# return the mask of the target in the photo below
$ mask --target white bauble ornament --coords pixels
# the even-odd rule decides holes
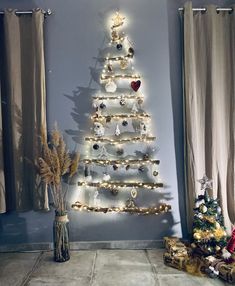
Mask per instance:
[[[217,222],[215,222],[215,228],[218,229],[221,227],[219,223]]]
[[[98,137],[102,137],[104,135],[105,131],[105,129],[103,125],[99,122],[94,122],[94,128],[93,126],[94,135]]]
[[[218,206],[217,209],[217,213],[220,214],[221,214],[222,211],[220,206]]]
[[[92,106],[94,107],[92,108],[97,108],[99,106],[99,102],[96,100],[94,100]]]
[[[116,86],[115,82],[112,81],[108,82],[105,86],[105,90],[108,92],[114,93],[116,91],[117,87],[117,84]]]
[[[103,175],[103,181],[108,181],[112,178],[111,177],[109,174],[105,173]]]

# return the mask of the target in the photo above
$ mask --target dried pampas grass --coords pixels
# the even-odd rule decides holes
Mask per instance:
[[[67,190],[63,191],[62,184],[63,177],[67,176],[70,178],[76,173],[79,163],[79,159],[80,157],[78,153],[70,154],[67,148],[62,135],[60,131],[55,127],[49,135],[50,140],[47,142],[46,130],[42,128],[41,135],[42,155],[38,159],[38,167],[39,173],[42,179],[50,188],[52,192],[52,196],[54,205],[58,213],[64,213],[65,209],[66,196]]]

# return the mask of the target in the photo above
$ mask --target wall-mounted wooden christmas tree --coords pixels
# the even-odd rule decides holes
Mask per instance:
[[[167,212],[171,209],[171,206],[161,202],[157,204],[154,200],[150,206],[138,206],[138,199],[139,193],[148,190],[155,190],[164,186],[158,179],[158,174],[157,165],[161,162],[153,158],[156,149],[150,145],[156,138],[150,134],[150,115],[142,109],[144,96],[141,90],[141,76],[135,72],[132,65],[135,52],[132,45],[127,36],[120,30],[123,26],[125,18],[117,11],[112,19],[111,34],[111,39],[108,46],[109,51],[103,61],[104,64],[100,78],[103,89],[93,97],[93,107],[95,111],[91,118],[93,125],[93,134],[85,138],[86,144],[86,156],[80,161],[84,166],[83,176],[79,180],[78,184],[81,192],[84,191],[90,194],[84,197],[88,198],[89,202],[83,202],[78,201],[72,205],[73,209],[100,212],[124,212],[142,214],[157,214]]]

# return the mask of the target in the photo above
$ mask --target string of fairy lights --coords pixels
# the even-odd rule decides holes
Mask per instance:
[[[161,213],[165,213],[171,210],[171,206],[166,204],[160,204],[159,206],[155,207],[107,207],[102,207],[90,206],[86,204],[83,204],[79,201],[72,204],[72,208],[76,210],[83,211],[94,212],[111,213],[109,212],[128,213],[142,215],[146,215],[153,214],[157,215]]]
[[[115,120],[124,119],[150,119],[150,115],[146,113],[138,113],[136,114],[122,114],[106,115],[102,115],[96,114],[91,116],[91,119],[94,120],[98,120],[98,119],[102,120],[111,119]]]
[[[113,181],[105,182],[92,182],[80,181],[79,183],[78,181],[78,186],[84,186],[109,189],[119,188],[117,189],[126,188],[139,188],[154,189],[163,187],[163,184],[161,183],[157,183],[133,182],[117,182]]]
[[[145,160],[141,159],[127,159],[129,160],[121,159],[116,160],[102,159],[82,159],[81,162],[85,164],[90,164],[107,165],[134,165],[138,166],[143,165],[156,164],[157,166],[160,162],[160,160],[155,160],[149,159]]]
[[[125,50],[121,56],[120,54],[113,56],[109,54],[103,59],[104,66],[100,76],[100,80],[101,84],[105,84],[105,90],[107,94],[105,96],[99,95],[93,96],[93,106],[96,111],[90,118],[94,125],[93,130],[95,135],[84,137],[85,141],[89,143],[93,143],[93,150],[97,153],[98,158],[84,158],[79,161],[84,165],[84,179],[79,180],[78,186],[86,189],[95,187],[94,202],[93,206],[77,201],[72,206],[73,209],[81,211],[109,213],[117,212],[120,213],[128,213],[141,215],[158,214],[167,212],[172,209],[169,204],[162,203],[157,206],[144,207],[140,207],[136,205],[134,200],[137,196],[137,190],[142,189],[152,190],[163,187],[163,183],[158,182],[132,181],[119,181],[111,180],[111,176],[107,172],[108,168],[114,171],[125,168],[127,172],[130,169],[137,169],[140,173],[151,168],[153,177],[158,176],[158,172],[154,166],[160,164],[160,161],[152,159],[148,153],[144,154],[142,158],[132,159],[127,159],[123,158],[117,159],[108,159],[108,153],[104,144],[118,145],[117,151],[117,155],[122,156],[125,151],[119,145],[126,143],[134,143],[151,142],[157,139],[148,132],[148,125],[144,122],[150,120],[151,116],[147,113],[141,110],[141,106],[144,97],[143,94],[138,92],[141,85],[141,75],[127,69],[132,62],[135,52],[129,39],[124,34],[119,32],[119,28],[124,24],[124,17],[117,11],[115,15],[112,19],[110,46],[115,45],[118,51]],[[130,191],[131,197],[126,202],[124,206],[117,206],[105,207],[97,206],[97,200],[95,200],[99,194],[99,190],[105,190],[110,191],[113,195],[117,195],[119,191]],[[139,136],[134,136],[122,134],[119,128],[119,122],[116,123],[115,136],[105,136],[104,130],[109,123],[122,120],[122,128],[128,126],[130,119],[134,123],[139,122],[139,127],[133,127],[135,132],[139,132]],[[120,106],[126,106],[126,100],[133,104],[130,113],[116,113],[112,114],[103,111],[106,107],[106,101],[114,101],[118,99]],[[117,86],[115,82],[119,80],[125,80],[124,82],[132,81],[130,85],[132,92],[119,94],[116,90]],[[102,179],[93,179],[89,170],[89,168],[93,169],[96,165],[107,168]],[[129,102],[126,109],[130,109]],[[113,71],[117,67],[119,71]],[[134,70],[133,65],[130,70]],[[98,143],[102,143],[100,148]]]
[[[149,136],[134,137],[128,138],[109,138],[105,137],[101,138],[93,137],[89,136],[91,137],[85,137],[85,141],[92,142],[100,142],[114,144],[121,144],[130,142],[134,143],[139,142],[150,142],[155,140],[156,138],[157,137]]]

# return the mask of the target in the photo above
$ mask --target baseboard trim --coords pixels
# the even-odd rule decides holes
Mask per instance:
[[[70,250],[87,250],[108,249],[134,249],[138,250],[143,249],[150,249],[163,248],[163,240],[123,240],[119,241],[86,241],[70,242]],[[44,251],[49,251],[53,249],[53,243],[29,243],[27,244],[14,244],[0,245],[0,252],[23,252]]]

